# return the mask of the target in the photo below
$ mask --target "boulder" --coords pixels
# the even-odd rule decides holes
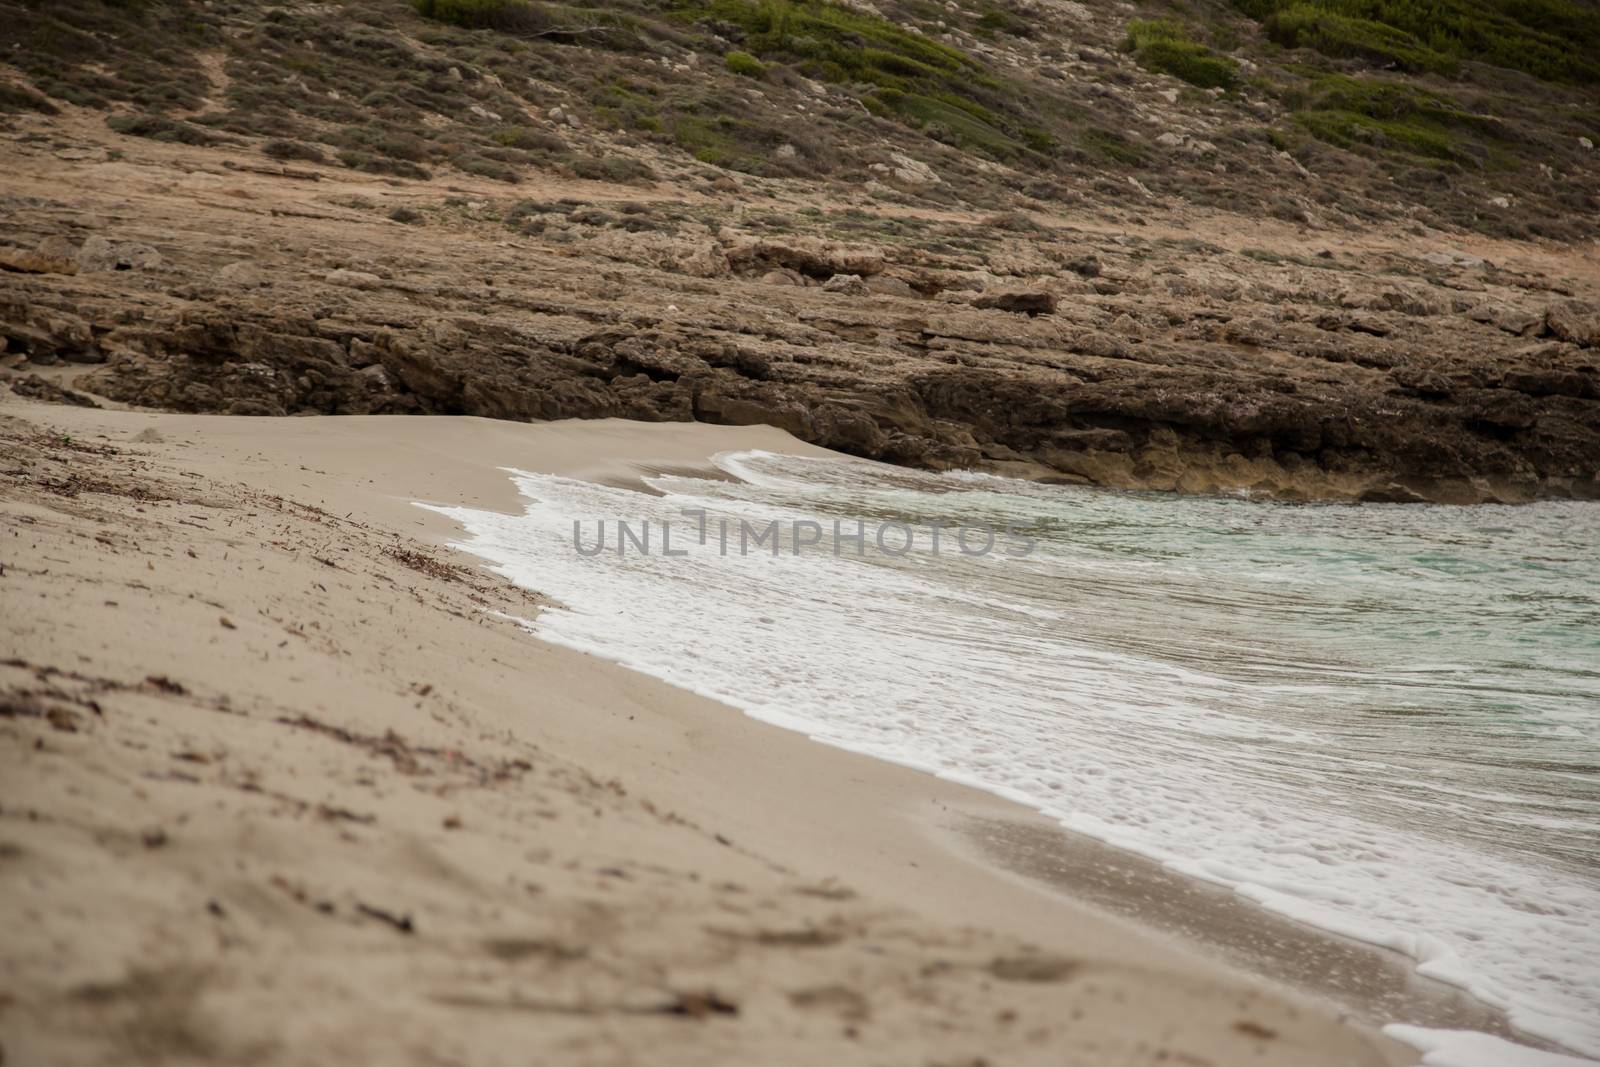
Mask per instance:
[[[881,295],[910,298],[917,295],[916,290],[907,282],[900,278],[885,274],[872,276],[864,279],[865,288],[869,291]]]
[[[926,164],[902,153],[894,152],[890,154],[890,162],[872,164],[869,169],[902,185],[916,187],[927,187],[942,184],[942,179]]]
[[[1086,278],[1098,277],[1101,272],[1101,264],[1097,257],[1092,254],[1088,254],[1066,261],[1062,266],[1067,270]]]
[[[87,321],[76,315],[37,304],[0,302],[0,337],[7,339],[7,347],[23,352],[35,363],[49,365],[61,360],[86,363],[101,362],[104,358],[96,346],[93,330]]]
[[[1470,269],[1486,266],[1486,261],[1481,258],[1459,250],[1446,248],[1422,254],[1421,258],[1428,263],[1438,266],[1452,266]]]
[[[805,278],[796,271],[789,268],[776,268],[765,273],[758,279],[762,284],[796,287],[803,287],[806,283]]]
[[[76,274],[79,268],[77,261],[77,247],[69,240],[63,237],[56,236],[43,239],[34,250],[12,249],[0,250],[0,269],[24,273]]]
[[[243,260],[225,265],[216,272],[215,279],[222,284],[246,288],[258,287],[267,284],[267,279],[258,264],[251,260]]]
[[[1466,315],[1474,321],[1494,326],[1508,333],[1526,336],[1545,324],[1547,318],[1529,310],[1493,301],[1485,301],[1470,310]]]
[[[1588,348],[1600,348],[1600,303],[1572,300],[1553,305],[1547,309],[1545,317],[1546,328],[1550,334],[1560,339]]]
[[[87,273],[110,271],[152,269],[161,266],[163,259],[159,252],[149,245],[133,242],[112,241],[100,235],[93,235],[87,239],[77,253],[76,259],[78,270]]]
[[[377,275],[367,272],[345,269],[336,269],[324,275],[324,281],[330,284],[361,290],[369,290],[378,288],[383,285],[383,279]]]
[[[18,395],[47,402],[64,403],[82,407],[99,408],[99,404],[88,396],[63,387],[35,374],[12,381],[11,390]]]

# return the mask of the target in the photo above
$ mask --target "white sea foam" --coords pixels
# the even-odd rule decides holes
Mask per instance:
[[[744,453],[718,458],[740,484],[667,475],[648,480],[659,496],[520,471],[513,476],[529,502],[522,516],[439,507],[469,531],[465,545],[512,579],[558,600],[534,625],[544,639],[599,654],[826,742],[940,774],[1026,803],[1085,833],[1234,889],[1281,914],[1410,954],[1422,973],[1456,984],[1506,1011],[1520,1030],[1600,1056],[1600,882],[1594,870],[1600,752],[1600,676],[1583,650],[1600,647],[1600,609],[1570,585],[1600,571],[1576,538],[1560,533],[1565,513],[1525,509],[1483,522],[1463,510],[1293,509],[1236,501],[1161,500],[1037,487],[981,475],[942,476]],[[727,556],[695,542],[685,508],[736,521],[877,517],[1056,523],[1031,556],[866,558],[829,554]],[[596,519],[671,521],[682,559],[613,550],[589,559],[573,551],[574,519],[592,545]],[[1485,1065],[1472,1041],[1451,1037],[1428,1054],[1442,1064]],[[1507,546],[1506,527],[1526,534],[1551,561],[1530,565]]]
[[[1400,1024],[1391,1024],[1383,1029],[1387,1035],[1416,1049],[1423,1054],[1422,1067],[1584,1067],[1592,1061],[1518,1045],[1492,1035],[1468,1031],[1428,1029]]]

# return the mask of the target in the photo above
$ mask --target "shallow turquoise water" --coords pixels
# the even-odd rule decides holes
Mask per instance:
[[[467,547],[563,604],[537,621],[542,636],[611,657],[839,746],[911,764],[1023,801],[1082,831],[1217,882],[1297,919],[1408,952],[1424,972],[1465,986],[1531,1033],[1600,1055],[1600,504],[1553,503],[1524,507],[1304,506],[1049,487],[974,475],[931,475],[862,463],[741,454],[718,458],[734,481],[654,476],[654,495],[539,475],[517,477],[530,505],[522,517],[449,509],[471,534]],[[1026,558],[930,551],[926,537],[905,557],[808,552],[730,556],[694,543],[684,509],[705,509],[714,520],[974,522],[1024,526],[1038,542]],[[572,523],[621,519],[671,522],[687,556],[574,552]]]

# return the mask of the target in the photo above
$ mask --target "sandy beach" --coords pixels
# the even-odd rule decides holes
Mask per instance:
[[[0,1],[0,1064],[477,1065],[775,1064],[1551,1067],[1600,1061],[1600,681],[1591,664],[1600,602],[1600,10],[1593,4],[1174,4],[438,0]],[[660,529],[697,508],[738,522],[796,517],[784,559],[592,560],[555,536],[599,514]],[[875,520],[881,559],[800,561],[800,530]],[[960,539],[979,524],[1040,534],[1036,558],[983,558]],[[883,548],[890,528],[930,530],[933,559]]]
[[[516,425],[468,419],[251,419],[66,409],[8,401],[5,408],[3,754],[0,1031],[8,1064],[88,1062],[770,1062],[1398,1064],[1415,1057],[1326,1003],[1274,988],[1168,937],[1009,871],[956,842],[973,819],[1051,830],[1023,809],[935,778],[824,747],[600,660],[539,642],[512,618],[535,616],[540,600],[444,548],[452,528],[413,499],[515,509],[518,499],[498,465],[615,479],[648,465],[690,465],[723,448],[804,449],[774,429],[621,423]]]

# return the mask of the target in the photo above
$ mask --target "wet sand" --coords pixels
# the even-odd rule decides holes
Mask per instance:
[[[1053,826],[1041,826],[1029,819],[972,817],[955,828],[961,839],[954,847],[967,847],[996,865],[1081,901],[1172,935],[1202,952],[1311,996],[1332,1001],[1365,1022],[1380,1026],[1398,1020],[1416,1021],[1431,1028],[1477,1030],[1528,1043],[1531,1039],[1513,1033],[1504,1014],[1455,987],[1417,974],[1413,960],[1381,947],[1331,934],[1275,914],[1227,889],[1178,874],[1147,858]]]

